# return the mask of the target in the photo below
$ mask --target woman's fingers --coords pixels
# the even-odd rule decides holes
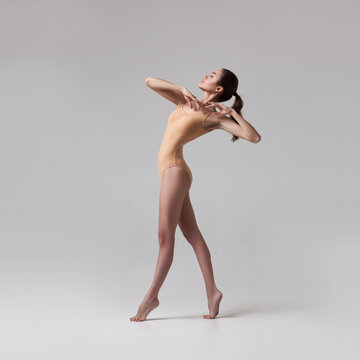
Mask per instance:
[[[193,105],[196,109],[197,110],[199,110],[199,101],[195,98],[196,99],[192,99]]]
[[[193,100],[191,96],[185,96],[185,99],[187,100],[188,106],[192,109],[193,107],[193,103],[192,105]]]

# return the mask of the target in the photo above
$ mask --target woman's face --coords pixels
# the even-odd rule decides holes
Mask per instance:
[[[222,71],[221,69],[217,69],[210,73],[205,75],[202,80],[199,84],[198,87],[204,91],[212,92],[216,91],[215,90],[217,86],[218,88],[217,81],[220,80],[220,76]]]

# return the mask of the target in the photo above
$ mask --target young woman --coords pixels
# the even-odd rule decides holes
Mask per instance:
[[[204,278],[208,301],[209,314],[202,316],[207,319],[214,319],[219,311],[219,304],[223,295],[215,283],[209,249],[198,227],[189,196],[189,191],[192,181],[192,174],[183,157],[183,145],[188,142],[216,129],[224,130],[233,135],[231,141],[241,138],[254,143],[259,142],[261,138],[258,132],[242,117],[241,112],[243,101],[237,93],[238,79],[234,73],[224,68],[220,68],[205,76],[198,86],[203,92],[203,96],[200,101],[185,88],[161,79],[149,77],[145,80],[146,85],[170,101],[177,105],[175,109],[169,116],[167,126],[158,155],[158,168],[161,185],[159,207],[159,222],[158,226],[159,252],[153,282],[139,307],[136,315],[130,318],[131,321],[144,321],[149,313],[159,305],[158,294],[173,261],[174,241],[176,227],[178,224],[183,234],[194,250]],[[231,98],[231,96],[235,96],[235,102],[232,109],[221,103]]]

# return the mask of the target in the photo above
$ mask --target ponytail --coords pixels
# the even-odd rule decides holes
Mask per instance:
[[[235,95],[235,101],[232,107],[236,112],[242,116],[241,111],[242,108],[244,104],[242,99],[235,91],[234,97]],[[239,139],[240,138],[234,135],[233,136],[231,140],[233,142]],[[238,124],[238,123],[233,116],[230,115],[230,118]]]

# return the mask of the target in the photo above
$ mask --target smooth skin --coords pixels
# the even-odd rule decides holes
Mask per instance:
[[[144,321],[152,310],[159,306],[158,294],[172,264],[174,253],[175,230],[178,224],[185,238],[192,247],[196,256],[204,278],[208,302],[209,314],[203,315],[204,319],[215,319],[219,312],[219,304],[224,294],[216,287],[210,252],[197,224],[189,194],[190,185],[190,177],[182,167],[173,166],[166,169],[163,174],[163,179],[160,191],[158,232],[159,250],[154,277],[151,285],[139,307],[135,316],[131,317],[130,321],[139,322]],[[201,102],[185,88],[171,83],[165,80],[150,77],[146,79],[146,85],[167,99],[175,104],[181,103],[188,106],[183,108],[187,112],[197,111],[202,108],[212,112],[207,118],[206,127],[214,129],[222,129],[252,142],[258,142],[260,136],[252,126],[236,112],[222,104],[211,101],[223,90],[221,86],[216,86],[216,81],[222,70],[218,69],[205,77],[199,84],[199,88],[205,91]],[[244,128],[225,116],[230,113],[239,121],[243,120]],[[220,112],[215,111],[216,107],[220,108]]]
[[[148,291],[139,307],[136,315],[129,320],[134,321],[144,321],[149,313],[159,305],[158,294],[171,266],[173,260],[174,250],[175,231],[178,224],[184,236],[193,248],[197,257],[205,282],[208,300],[209,314],[203,316],[206,318],[215,318],[219,310],[219,304],[222,297],[222,293],[217,288],[215,283],[211,260],[210,252],[198,227],[189,197],[190,179],[185,170],[177,166],[173,166],[164,171],[163,181],[160,192],[159,211],[159,225],[158,229],[159,247],[159,252],[153,281]]]

